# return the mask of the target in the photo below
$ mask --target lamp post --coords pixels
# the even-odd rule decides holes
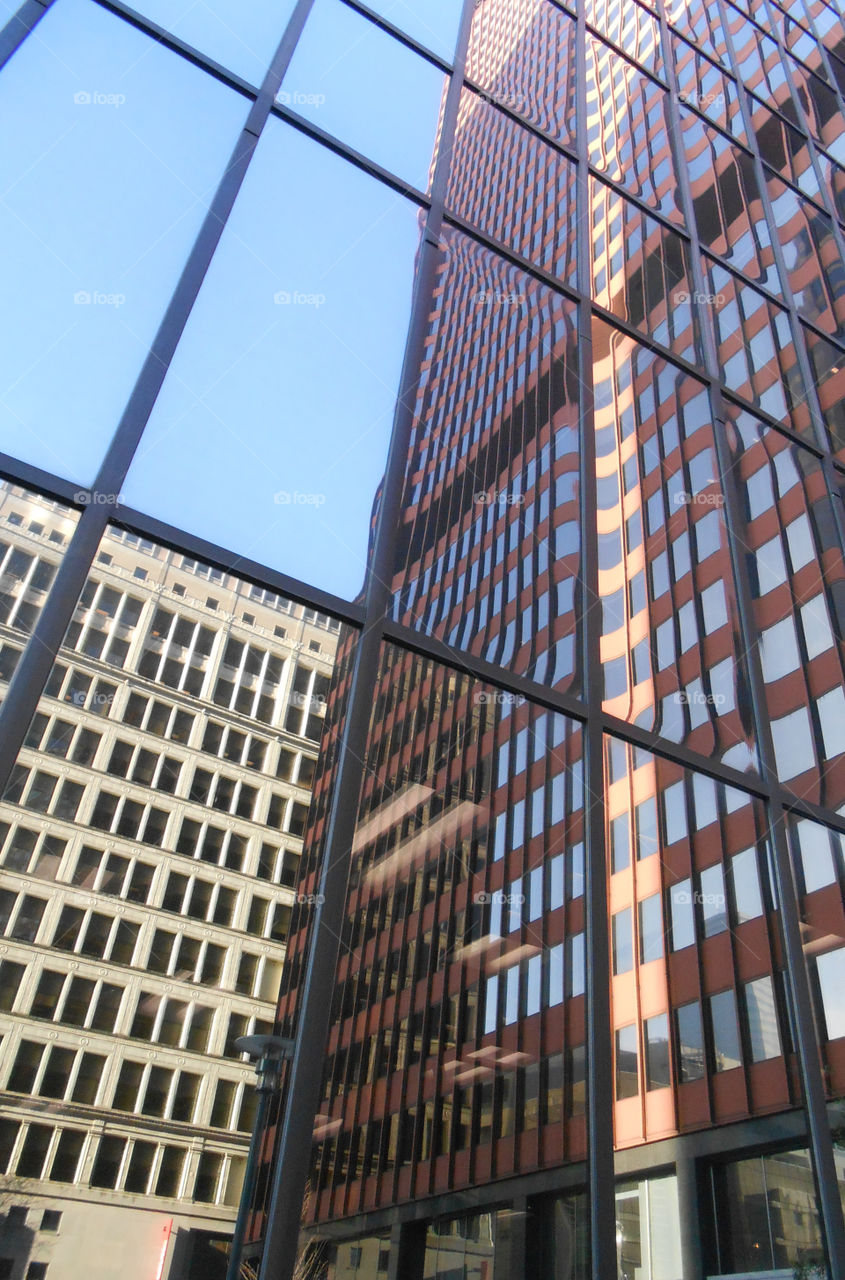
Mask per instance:
[[[282,1062],[292,1056],[294,1044],[292,1040],[273,1035],[242,1036],[235,1041],[235,1048],[256,1060],[258,1104],[232,1242],[226,1280],[240,1280],[241,1259],[248,1216],[256,1182],[260,1144],[265,1126],[270,1100],[278,1091]]]

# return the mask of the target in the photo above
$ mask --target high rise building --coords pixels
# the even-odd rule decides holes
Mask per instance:
[[[825,2],[739,7],[725,0],[566,5],[547,0],[481,0],[464,8],[452,75],[445,92],[404,377],[365,591],[366,635],[343,649],[309,827],[280,1005],[280,1030],[299,1044],[273,1135],[276,1153],[259,1184],[252,1230],[264,1277],[289,1277],[303,1184],[306,1274],[340,1280],[530,1277],[695,1280],[717,1275],[844,1274],[842,1126],[843,827],[843,536],[841,412],[845,293],[843,216],[845,44],[840,11]]]
[[[16,604],[29,634],[0,707],[0,780],[15,820],[37,834],[8,926],[20,947],[45,945],[44,971],[77,964],[55,1010],[62,1015],[77,978],[119,986],[100,971],[136,923],[160,973],[130,972],[143,1009],[114,1053],[135,1066],[145,1060],[131,1108],[73,1095],[90,1074],[81,1056],[49,1121],[38,1119],[56,1048],[93,1057],[99,1002],[85,1005],[81,1040],[51,1041],[8,1108],[13,1134],[3,1189],[31,1168],[33,1201],[79,1139],[62,1137],[90,1107],[110,1107],[62,1199],[125,1210],[142,1191],[181,1225],[225,1219],[231,1162],[247,1145],[213,1125],[202,1080],[192,1121],[179,1119],[192,1084],[153,1075],[154,1066],[189,1075],[193,1015],[170,1005],[215,1005],[215,1034],[230,1013],[267,1018],[266,991],[183,984],[183,941],[153,945],[184,912],[202,966],[207,944],[260,950],[245,902],[255,878],[275,795],[301,800],[242,756],[218,768],[233,731],[315,757],[314,693],[326,694],[321,751],[288,931],[276,1030],[295,1041],[259,1155],[243,1272],[289,1280],[302,1227],[300,1273],[324,1280],[704,1280],[706,1276],[842,1274],[845,37],[839,0],[289,0],[179,8],[158,0],[27,0],[0,31],[0,207],[12,320],[0,345],[2,473],[38,507],[59,502],[68,542]],[[230,944],[192,934],[193,887],[97,922],[109,863],[72,860],[85,845],[190,877],[178,839],[225,826],[202,924],[235,892],[244,925]],[[272,660],[288,649],[251,639],[239,605],[254,590],[337,619],[338,662],[330,686],[280,686]],[[199,601],[181,555],[229,578],[203,604],[147,603],[135,618],[136,567]],[[13,1280],[68,1271],[47,1218],[20,1223],[20,1203],[6,1226],[41,1233],[25,1272],[21,1252],[3,1254]],[[227,866],[241,795],[262,791],[250,840],[259,861]],[[160,741],[156,702],[194,716],[198,738]],[[187,1265],[154,1239],[149,1271]],[[248,1066],[208,1065],[235,1086],[233,1108]],[[125,534],[160,551],[130,558]]]
[[[270,1033],[338,624],[273,592],[137,535],[113,528],[103,540],[0,806],[0,922],[2,926],[0,1111],[5,1219],[1,1250],[8,1276],[123,1274],[145,1280],[165,1258],[173,1274],[211,1276],[221,1269],[237,1206],[256,1098],[252,1068],[233,1044],[240,1035]],[[75,525],[67,507],[6,484],[0,501],[2,616],[1,679],[10,681]]]

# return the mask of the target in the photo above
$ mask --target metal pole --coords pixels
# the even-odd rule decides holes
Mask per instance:
[[[266,1084],[262,1082],[258,1087],[259,1100],[254,1127],[251,1139],[237,1217],[231,1244],[226,1280],[240,1280],[241,1257],[246,1233],[247,1222],[257,1179],[258,1161],[271,1096],[276,1092],[276,1084]]]
[[[240,1037],[235,1043],[236,1048],[257,1058],[256,1073],[258,1080],[257,1089],[259,1100],[252,1134],[234,1231],[230,1251],[226,1280],[240,1280],[242,1254],[248,1219],[256,1185],[260,1151],[265,1131],[270,1100],[278,1092],[282,1061],[291,1056],[292,1042],[281,1037],[269,1035]]]

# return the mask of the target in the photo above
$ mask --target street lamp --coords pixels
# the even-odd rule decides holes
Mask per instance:
[[[241,1257],[249,1212],[256,1181],[260,1145],[265,1126],[270,1099],[278,1092],[282,1062],[292,1056],[294,1043],[291,1039],[270,1035],[252,1035],[236,1038],[235,1048],[256,1061],[258,1104],[245,1172],[237,1217],[231,1245],[226,1280],[240,1280]]]

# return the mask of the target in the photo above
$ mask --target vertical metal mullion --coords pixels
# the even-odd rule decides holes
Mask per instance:
[[[48,8],[53,4],[55,0],[24,0],[23,4],[7,21],[0,31],[0,70],[5,65],[44,16]]]
[[[584,6],[578,8],[576,46],[576,139],[578,158],[576,177],[577,221],[577,277],[581,300],[578,305],[579,382],[581,387],[580,436],[580,479],[583,544],[581,655],[590,711],[584,728],[585,910],[588,1191],[591,1275],[596,1280],[616,1280],[617,1266],[614,1172],[614,1082],[604,790],[603,737],[600,715],[603,691],[603,674],[600,659],[600,613],[598,609],[598,552],[594,409],[592,363],[592,294],[591,229],[587,124],[587,32]]]
[[[236,199],[298,39],[314,0],[298,1],[263,83],[236,143],[150,349],[90,492],[82,489],[79,500],[87,503],[61,562],[46,601],[17,668],[0,711],[0,795],[6,787],[23,740],[75,610],[81,592],[120,495],[122,485]]]
[[[302,1201],[310,1167],[314,1117],[318,1108],[324,1050],[330,1026],[331,1006],[345,905],[352,843],[365,764],[373,696],[378,680],[385,621],[390,607],[395,533],[400,517],[405,470],[415,415],[416,395],[441,251],[440,239],[446,190],[475,0],[464,0],[453,74],[447,90],[440,147],[421,244],[404,361],[372,551],[366,570],[364,628],[357,642],[337,756],[337,771],[328,818],[320,879],[298,1009],[295,1045],[275,1152],[275,1166],[259,1273],[260,1280],[291,1280],[296,1265]]]

